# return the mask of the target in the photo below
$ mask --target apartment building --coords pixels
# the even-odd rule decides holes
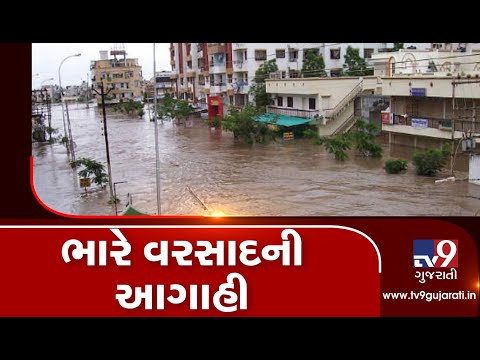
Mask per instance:
[[[461,139],[467,136],[480,138],[480,121],[478,117],[480,110],[480,54],[472,51],[449,51],[445,53],[437,49],[429,50],[405,49],[396,52],[381,53],[373,56],[376,69],[376,76],[327,78],[274,78],[266,80],[266,91],[274,96],[274,104],[267,107],[267,112],[278,115],[283,115],[315,121],[315,115],[322,116],[322,121],[317,124],[320,135],[332,135],[349,129],[354,124],[355,112],[359,107],[361,115],[366,113],[364,98],[370,98],[377,103],[388,104],[388,110],[381,118],[382,130],[387,133],[390,143],[422,148],[438,145],[453,139]]]
[[[279,70],[280,78],[296,78],[300,77],[305,57],[311,51],[323,56],[327,75],[334,77],[339,75],[344,65],[344,57],[348,46],[359,49],[359,54],[367,59],[367,64],[373,53],[387,48],[388,43],[170,43],[170,61],[172,69],[173,92],[180,98],[188,100],[194,103],[200,102],[209,103],[209,108],[216,107],[212,114],[223,113],[223,109],[230,105],[241,106],[253,100],[249,92],[257,69],[267,60],[275,59]]]
[[[374,54],[370,60],[374,67],[374,76],[408,76],[417,75],[454,76],[464,74],[474,75],[480,73],[480,67],[478,64],[480,60],[480,52],[473,49],[467,50],[463,47],[455,50],[445,50],[425,48],[423,49],[402,49],[396,52],[390,52]]]
[[[141,101],[143,95],[142,82],[143,84],[142,69],[136,58],[127,58],[127,54],[123,46],[114,46],[109,52],[105,50],[100,51],[100,60],[96,60],[91,62],[90,70],[93,72],[92,81],[98,92],[102,83],[106,92],[110,90],[108,96],[108,103],[117,103],[121,100],[125,101],[131,99],[137,101]],[[101,104],[101,96],[96,94],[97,103]]]

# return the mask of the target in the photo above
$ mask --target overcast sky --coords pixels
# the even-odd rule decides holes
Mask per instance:
[[[54,84],[58,84],[58,72],[61,61],[69,56],[77,53],[81,53],[81,57],[73,57],[66,60],[61,67],[61,76],[62,86],[73,85],[79,85],[81,82],[91,78],[90,69],[90,61],[100,59],[100,50],[109,50],[113,47],[114,43],[32,43],[32,88],[38,88],[42,85]],[[124,43],[127,54],[127,58],[138,58],[140,67],[142,65],[142,74],[145,79],[150,79],[153,75],[153,43]],[[156,51],[156,71],[171,70],[169,54],[169,43],[155,43]]]

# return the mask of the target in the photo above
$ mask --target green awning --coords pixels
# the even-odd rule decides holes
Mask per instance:
[[[134,208],[134,207],[129,204],[122,213],[122,215],[127,216],[140,216],[147,215]]]
[[[312,117],[312,119],[295,117],[284,115],[279,115],[270,113],[266,113],[256,118],[257,121],[268,123],[276,124],[276,125],[289,127],[303,124],[308,123],[314,120]],[[275,119],[279,119],[276,121],[275,123]]]

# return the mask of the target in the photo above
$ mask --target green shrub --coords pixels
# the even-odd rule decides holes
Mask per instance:
[[[321,137],[314,140],[314,144],[323,145],[329,154],[334,154],[336,160],[345,161],[348,157],[347,153],[346,151],[350,149],[352,145],[351,142],[351,138],[348,133],[341,133],[332,138],[326,137]]]
[[[397,174],[407,169],[407,161],[403,159],[393,159],[391,160],[387,160],[384,167],[387,173],[392,174]]]
[[[310,138],[315,139],[319,137],[318,133],[319,132],[311,129],[305,129],[303,132],[303,136],[306,138]]]
[[[418,151],[414,152],[413,156],[412,161],[416,168],[417,175],[431,176],[435,176],[446,164],[449,153],[448,144],[441,149],[431,148],[422,151]]]

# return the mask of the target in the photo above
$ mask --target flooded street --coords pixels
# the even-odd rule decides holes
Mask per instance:
[[[282,140],[264,145],[246,145],[234,142],[232,133],[212,130],[197,119],[192,127],[176,126],[171,121],[159,122],[159,135],[161,215],[206,215],[217,212],[238,216],[474,216],[480,209],[480,186],[461,181],[435,184],[435,178],[417,176],[410,161],[406,174],[388,175],[383,168],[386,159],[409,156],[411,149],[384,147],[384,156],[380,159],[363,158],[351,153],[345,162],[337,162],[322,146],[314,145],[311,140],[303,139],[286,142]],[[117,182],[116,192],[119,199],[118,210],[123,211],[128,194],[132,194],[133,206],[144,213],[157,215],[154,125],[147,109],[144,118],[130,118],[122,114],[107,112],[109,146],[113,182]],[[61,144],[34,144],[31,149],[34,160],[34,184],[37,194],[46,206],[61,213],[79,215],[115,215],[114,206],[108,204],[109,187],[102,191],[94,191],[95,185],[87,193],[80,187],[77,172],[70,167],[65,147]],[[76,147],[76,158],[87,157],[101,162],[107,171],[105,140],[102,134],[102,114],[97,107],[73,104],[69,106],[72,132]],[[63,134],[62,107],[57,105],[52,108],[52,126]],[[464,172],[456,172],[457,177],[467,178],[466,160],[458,159],[458,165],[463,167]],[[188,189],[192,190],[205,205],[207,211]]]

